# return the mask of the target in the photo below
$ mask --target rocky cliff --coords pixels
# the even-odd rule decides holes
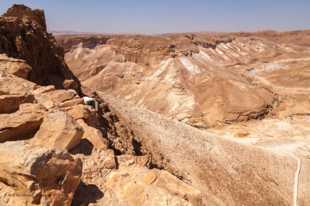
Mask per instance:
[[[47,32],[44,13],[40,10],[33,10],[21,5],[13,5],[0,19],[0,53],[5,53],[10,57],[25,60],[32,68],[26,78],[41,85],[53,84],[58,88],[70,88],[78,90],[80,85],[78,81],[68,68],[63,59],[64,55],[63,49],[55,44],[55,40],[53,36]]]

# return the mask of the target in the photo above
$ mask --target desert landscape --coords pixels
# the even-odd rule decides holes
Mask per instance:
[[[282,32],[272,31],[246,32],[197,32],[148,35],[133,34],[63,33],[54,35],[48,32],[44,11],[30,8],[23,5],[13,5],[0,18],[0,206],[155,206],[161,205],[172,206],[310,206],[310,30],[303,30]]]

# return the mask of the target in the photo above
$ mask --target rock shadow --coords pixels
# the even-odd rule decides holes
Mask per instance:
[[[95,185],[91,184],[87,184],[83,182],[81,182],[78,188],[75,193],[72,204],[72,206],[87,206],[91,203],[97,203],[97,199],[98,200],[104,197],[104,193]]]
[[[91,155],[94,148],[93,144],[89,141],[86,139],[82,139],[78,145],[69,152],[74,155],[77,154],[83,154],[87,156],[90,156]]]

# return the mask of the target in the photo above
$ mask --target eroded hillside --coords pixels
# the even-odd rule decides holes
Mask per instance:
[[[285,105],[299,97],[299,101],[308,101],[306,96],[309,78],[307,73],[310,63],[310,46],[290,42],[286,39],[293,39],[294,33],[277,33],[267,32],[248,34],[244,33],[226,34],[176,34],[157,36],[57,36],[58,41],[65,47],[67,52],[65,56],[66,61],[74,73],[82,82],[85,86],[120,97],[139,106],[164,115],[170,118],[179,120],[194,126],[206,128],[254,119],[261,119],[269,115],[281,105],[281,110],[291,110]],[[309,37],[309,32],[299,32],[296,41],[303,38],[305,42]],[[293,92],[288,95],[278,90],[282,87]],[[297,87],[305,93],[297,91]]]
[[[308,44],[309,31],[299,31],[286,33],[270,32],[248,33],[172,34],[156,36],[108,35],[88,35],[58,36],[57,40],[66,50],[65,59],[75,75],[79,78],[84,86],[96,90],[124,119],[135,133],[143,151],[151,154],[153,160],[159,168],[164,168],[184,181],[199,189],[203,195],[201,205],[305,205],[309,203],[310,191],[307,177],[309,148],[309,91],[310,48]],[[198,130],[185,124],[200,128]]]

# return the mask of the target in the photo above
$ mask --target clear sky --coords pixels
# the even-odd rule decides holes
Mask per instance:
[[[40,8],[45,10],[48,23],[48,30],[88,32],[123,33],[156,33],[204,31],[243,31],[266,30],[272,29],[277,30],[293,30],[310,28],[310,0],[14,0],[0,0],[0,12],[2,13],[11,5],[15,3],[21,3],[34,8]]]

